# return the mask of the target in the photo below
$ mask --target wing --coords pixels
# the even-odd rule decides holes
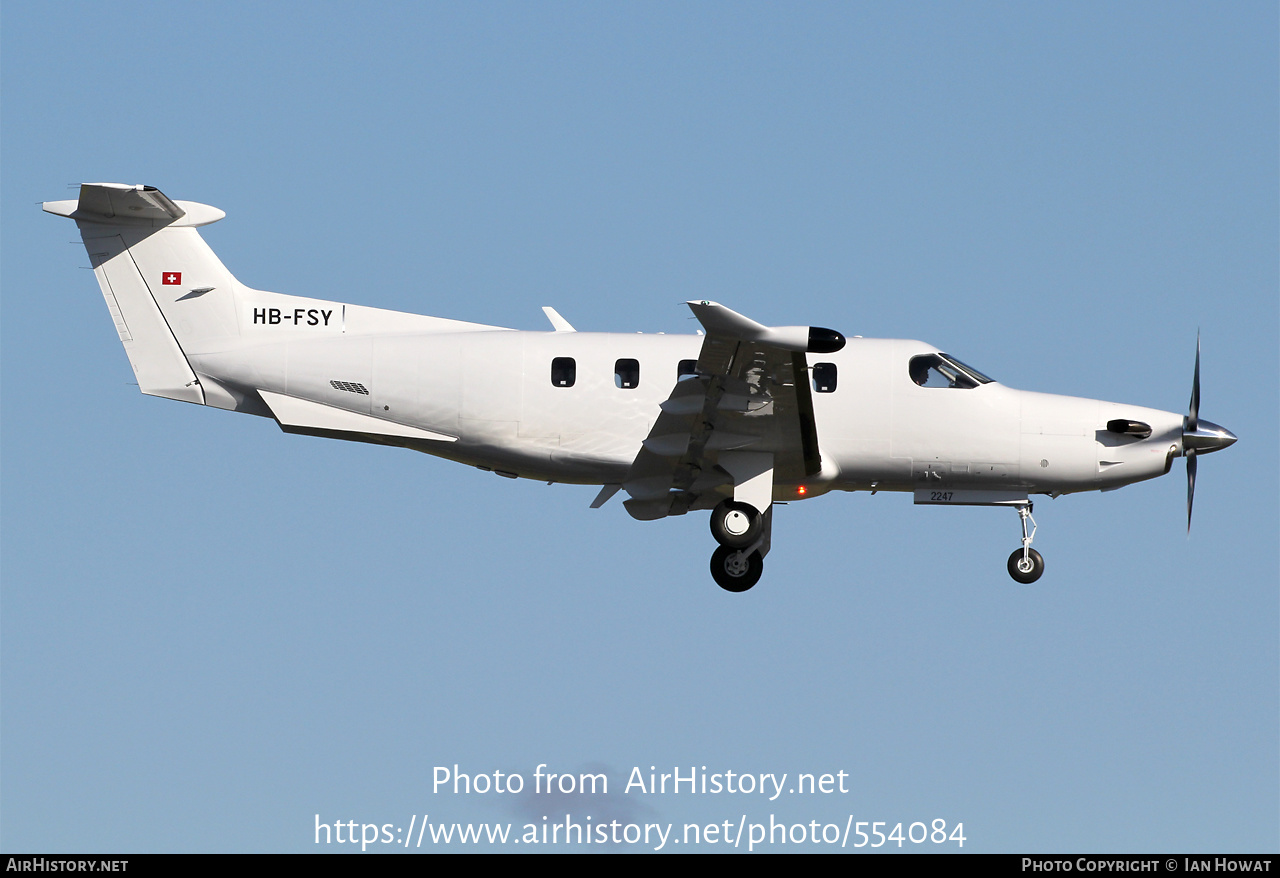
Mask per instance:
[[[827,353],[843,348],[845,338],[835,331],[811,327],[766,327],[714,302],[689,302],[690,307],[707,331],[697,363],[697,374],[678,381],[632,465],[624,486],[631,498],[625,504],[632,517],[647,520],[713,507],[729,495],[764,512],[770,505],[774,482],[797,483],[820,472],[821,461],[805,355],[807,351]]]

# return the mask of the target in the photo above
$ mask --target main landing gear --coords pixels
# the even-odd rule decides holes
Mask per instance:
[[[1027,584],[1037,581],[1044,572],[1045,563],[1040,553],[1030,547],[1036,530],[1036,524],[1031,514],[1033,504],[1029,501],[1016,507],[1021,521],[1023,547],[1010,555],[1007,566],[1010,576],[1017,582]],[[1027,528],[1030,521],[1030,532]]]
[[[753,507],[748,504],[723,499],[713,510],[710,521],[710,528],[713,536],[720,545],[739,549],[747,547],[757,539],[763,529],[763,516]]]
[[[710,563],[711,574],[718,585],[729,592],[746,592],[759,581],[763,571],[763,556],[768,553],[771,527],[771,511],[762,514],[751,505],[726,499],[716,506],[711,515],[710,525],[712,534],[720,545],[713,554]]]

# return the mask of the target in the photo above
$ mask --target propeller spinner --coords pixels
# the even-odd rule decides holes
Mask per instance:
[[[1200,395],[1200,342],[1198,333],[1196,359],[1192,390],[1188,414],[1184,419],[1182,440],[1183,452],[1187,462],[1187,525],[1189,534],[1190,528],[1197,468],[1197,456],[1201,453],[1208,453],[1225,448],[1237,441],[1237,437],[1230,431],[1209,421],[1200,421],[1198,414]]]

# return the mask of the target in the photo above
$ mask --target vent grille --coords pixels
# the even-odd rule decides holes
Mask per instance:
[[[361,394],[364,395],[369,395],[369,391],[363,384],[343,381],[331,380],[330,383],[333,388],[337,390]]]

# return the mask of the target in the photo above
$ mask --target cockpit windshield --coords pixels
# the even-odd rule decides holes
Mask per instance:
[[[994,380],[989,377],[945,353],[918,355],[910,360],[909,373],[913,382],[922,387],[971,389],[983,384],[990,383]]]
[[[960,368],[974,378],[981,384],[992,383],[994,379],[975,369],[967,364],[948,354],[943,353],[941,356]]]

